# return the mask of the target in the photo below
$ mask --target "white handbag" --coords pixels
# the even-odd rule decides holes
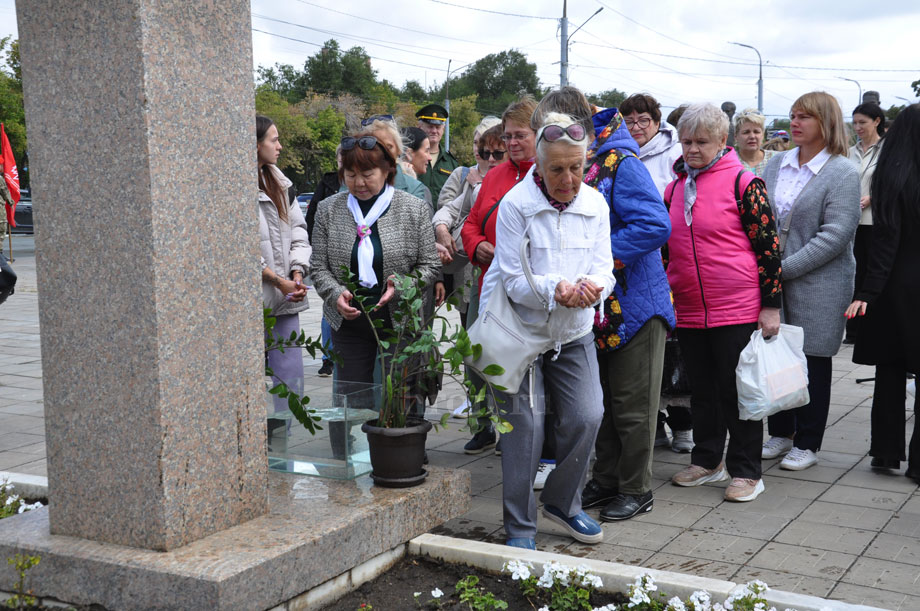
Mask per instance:
[[[482,350],[478,358],[466,357],[466,365],[476,370],[483,379],[509,393],[516,393],[527,371],[536,358],[553,347],[554,343],[549,334],[548,319],[540,323],[530,323],[522,320],[512,306],[505,290],[503,281],[499,278],[489,298],[485,308],[467,331],[472,345],[480,344]],[[549,307],[536,287],[532,272],[526,258],[526,246],[530,243],[525,231],[520,247],[520,255],[524,274],[533,291],[542,301],[545,310]],[[503,373],[497,374],[484,373],[488,366],[494,364],[504,368]]]

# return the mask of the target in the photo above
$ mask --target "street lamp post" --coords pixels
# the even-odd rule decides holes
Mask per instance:
[[[752,49],[757,53],[759,62],[758,94],[758,112],[762,115],[764,111],[763,108],[763,87],[762,66],[763,64],[761,55],[755,47],[747,44],[736,42],[729,42],[732,44]]]
[[[838,77],[839,79],[849,81],[857,84],[857,85],[859,92],[859,98],[857,104],[857,106],[862,103],[862,89],[860,84],[857,80],[845,77]]]
[[[567,4],[564,0],[563,16],[561,20],[561,55],[560,86],[566,86],[569,84],[568,79],[568,50],[569,42],[572,37],[579,30],[589,21],[603,10],[603,6],[596,11],[569,35],[568,31]]]
[[[450,103],[449,92],[449,82],[451,71],[450,66],[453,59],[449,59],[448,62],[447,74],[445,84],[445,108],[448,116],[445,122],[445,150],[449,150],[450,133],[449,128]],[[472,62],[453,70],[453,71],[457,71],[469,66],[474,62]]]

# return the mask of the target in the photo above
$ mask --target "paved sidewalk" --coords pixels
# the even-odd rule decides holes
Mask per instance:
[[[537,546],[543,550],[739,581],[759,578],[775,588],[892,609],[920,609],[920,496],[916,485],[900,473],[876,473],[869,469],[868,447],[872,383],[855,384],[855,378],[871,378],[873,370],[850,363],[851,348],[845,347],[834,360],[834,382],[828,427],[819,465],[802,472],[780,471],[777,460],[764,462],[766,492],[752,503],[732,504],[721,500],[725,483],[684,489],[670,485],[669,477],[689,463],[689,454],[677,454],[664,447],[656,450],[653,468],[655,504],[653,512],[629,521],[605,524],[605,542],[592,547],[571,541],[556,525],[541,519]],[[46,475],[38,315],[31,238],[15,236],[12,241],[21,285],[16,294],[0,307],[0,471]],[[445,524],[434,533],[503,543],[500,459],[491,453],[468,457],[461,448],[470,435],[458,429],[462,421],[454,420],[450,430],[429,434],[428,446],[432,465],[465,468],[472,472],[473,507],[469,513]],[[320,363],[306,357],[307,392],[328,388],[332,379],[315,377]],[[318,332],[320,311],[316,297],[311,295],[313,308],[300,317],[309,335]],[[460,399],[448,388],[442,393],[438,409],[453,409]]]

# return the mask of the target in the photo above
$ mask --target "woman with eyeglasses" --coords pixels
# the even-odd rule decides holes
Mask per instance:
[[[397,164],[392,154],[369,130],[341,140],[342,164],[338,174],[348,190],[323,200],[317,210],[313,237],[312,278],[315,289],[323,301],[323,312],[332,328],[332,341],[343,362],[337,366],[337,377],[340,382],[372,383],[377,352],[372,326],[346,285],[350,276],[367,308],[372,308],[372,317],[387,327],[392,326],[394,288],[392,276],[419,271],[422,281],[431,287],[440,271],[427,203],[393,187]]]
[[[647,168],[661,195],[663,195],[665,187],[676,177],[672,168],[674,163],[681,155],[682,151],[676,128],[667,122],[662,122],[660,105],[655,98],[648,94],[641,93],[630,96],[618,107],[630,134],[639,146],[639,158]]]
[[[758,176],[762,176],[768,162],[778,151],[763,150],[764,138],[765,117],[752,108],[748,108],[734,116],[734,136],[735,150],[744,168]]]
[[[596,544],[604,538],[600,526],[581,509],[581,490],[588,468],[590,456],[604,410],[593,333],[594,305],[602,302],[614,288],[610,233],[609,209],[599,192],[581,186],[588,140],[585,127],[568,115],[548,112],[535,140],[536,162],[525,178],[507,193],[497,212],[495,256],[483,282],[480,309],[482,313],[499,282],[519,317],[531,323],[546,322],[556,347],[537,357],[518,389],[509,391],[505,416],[514,429],[503,437],[502,465],[504,524],[508,545],[534,550],[537,530],[536,501],[533,488],[544,438],[545,404],[551,400],[554,414],[556,466],[547,479],[541,494],[544,517],[559,524],[570,536],[583,543]],[[521,258],[519,246],[526,237],[530,242],[526,259]],[[524,265],[533,271],[535,290],[524,273]]]
[[[311,248],[306,224],[299,205],[287,195],[291,183],[276,165],[282,149],[278,130],[272,119],[259,115],[256,119],[259,220],[263,306],[269,308],[276,321],[273,331],[276,338],[288,338],[292,332],[300,333],[299,312],[309,308],[306,296],[307,288],[302,279],[310,272]],[[304,376],[302,356],[300,348],[292,347],[281,351],[276,349],[268,352],[268,365],[272,370],[275,384],[283,382],[296,392],[302,392]],[[287,410],[287,400],[274,396],[275,412]]]
[[[683,154],[673,167],[679,177],[666,188],[665,201],[668,206],[672,230],[667,246],[667,275],[673,295],[677,322],[677,336],[691,387],[691,407],[694,445],[689,466],[672,476],[673,485],[694,486],[733,478],[723,494],[726,501],[751,502],[764,491],[761,469],[762,422],[739,419],[735,372],[740,354],[757,328],[767,337],[779,333],[781,299],[779,238],[763,180],[745,170],[731,148],[726,146],[729,124],[727,115],[718,107],[707,103],[688,106],[678,125]]]

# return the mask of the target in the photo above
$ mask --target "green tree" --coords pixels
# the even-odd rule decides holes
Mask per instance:
[[[920,79],[917,80],[911,83],[911,85],[913,89],[916,96],[920,97]]]
[[[17,166],[20,177],[20,185],[23,189],[30,185],[28,169],[27,148],[27,141],[19,49],[19,42],[8,36],[0,39],[0,56],[3,60],[0,64],[0,120],[4,125]]]
[[[477,94],[472,94],[467,96],[451,100],[450,115],[450,150],[461,164],[469,166],[475,164],[475,159],[473,155],[473,131],[482,119],[482,115],[476,110],[477,102]]]
[[[885,112],[885,116],[889,122],[894,120],[897,116],[907,105],[891,105]]]
[[[427,101],[429,97],[427,93],[417,80],[407,80],[399,92],[399,96],[402,101],[423,102]]]
[[[595,94],[590,94],[586,96],[589,102],[598,106],[608,108],[615,107],[619,107],[626,98],[627,94],[614,88]]]
[[[450,87],[451,99],[458,98],[474,94],[478,95],[478,107],[498,116],[509,103],[526,93],[539,97],[542,93],[537,72],[536,64],[528,62],[525,55],[515,50],[511,50],[488,55],[478,60],[458,78],[451,80]],[[444,98],[444,86],[430,92],[430,98],[437,99]]]

